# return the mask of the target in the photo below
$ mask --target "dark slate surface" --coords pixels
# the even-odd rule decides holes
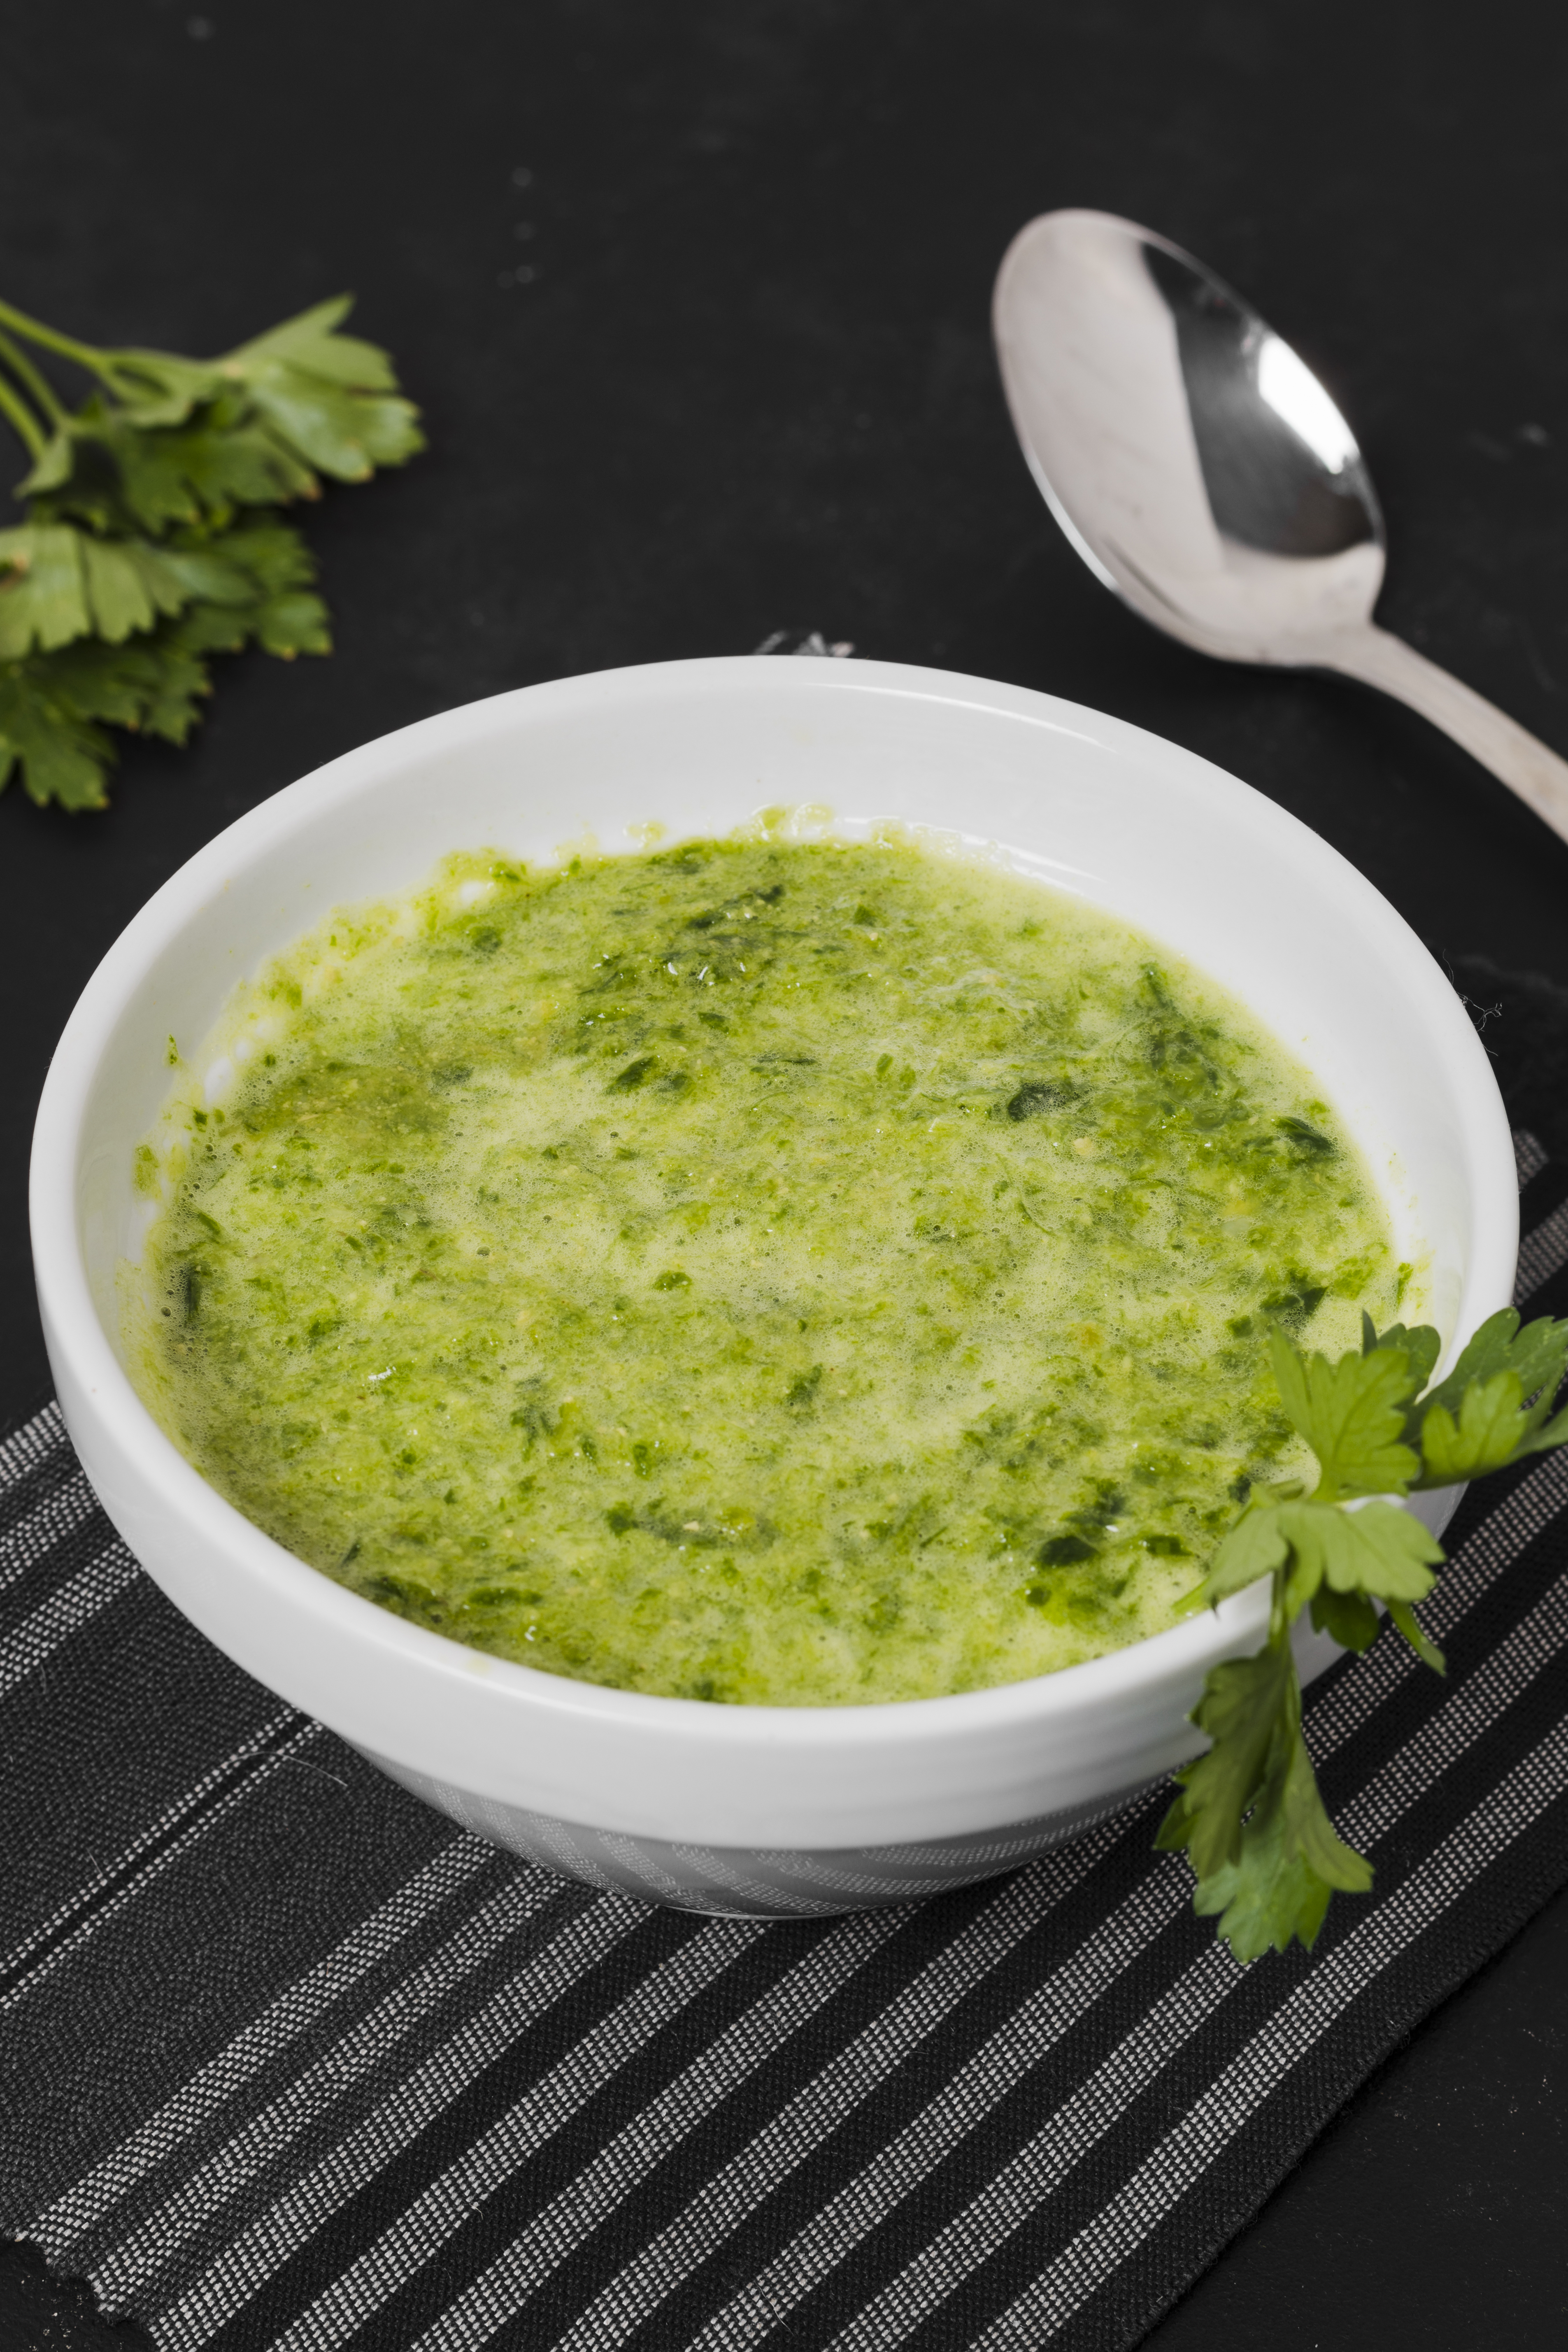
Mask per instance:
[[[334,496],[311,523],[339,631],[331,662],[232,662],[196,747],[130,752],[110,816],[71,819],[0,802],[0,946],[9,1015],[0,1040],[0,1414],[22,1414],[47,1391],[26,1271],[26,1140],[42,1071],[77,989],[130,913],[195,847],[283,782],[363,739],[458,701],[575,669],[751,647],[779,625],[816,625],[870,654],[984,673],[1078,698],[1185,742],[1287,804],[1356,860],[1500,1019],[1488,1042],[1525,1035],[1531,996],[1465,959],[1568,985],[1568,848],[1419,720],[1347,685],[1221,668],[1156,637],[1094,585],[1054,531],[1013,448],[988,351],[988,286],[1007,237],[1032,213],[1069,203],[1125,211],[1189,245],[1256,299],[1341,396],[1369,452],[1394,542],[1384,620],[1568,751],[1568,193],[1560,162],[1568,26],[1539,0],[1435,11],[1409,0],[57,0],[1,5],[0,293],[89,338],[214,351],[341,287],[426,405],[434,449],[404,477]],[[1566,2316],[1561,2234],[1568,1898],[1561,1898],[1365,2089],[1256,2224],[1149,2341],[1170,2352],[1211,2342],[1483,2348],[1557,2342]],[[57,2348],[139,2342],[19,2251],[0,2257],[0,2346]]]

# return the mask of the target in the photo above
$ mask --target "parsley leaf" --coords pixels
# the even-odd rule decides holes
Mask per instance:
[[[1381,1620],[1369,1597],[1359,1591],[1342,1592],[1321,1584],[1312,1596],[1309,1610],[1314,1628],[1328,1634],[1343,1647],[1360,1654],[1370,1648],[1381,1629]],[[1410,1615],[1409,1623],[1415,1625],[1414,1616]],[[1440,1654],[1432,1650],[1431,1659]]]
[[[1190,1597],[1194,1604],[1216,1605],[1223,1599],[1247,1587],[1282,1566],[1288,1555],[1288,1541],[1279,1523],[1277,1507],[1267,1490],[1255,1490],[1247,1508],[1223,1538],[1212,1555],[1205,1579]]]
[[[1318,1456],[1321,1475],[1319,1493],[1330,1499],[1404,1490],[1419,1471],[1419,1460],[1402,1440],[1407,1400],[1411,1392],[1409,1360],[1404,1349],[1380,1348],[1363,1355],[1348,1354],[1333,1363],[1316,1352],[1307,1357],[1277,1328],[1270,1332],[1270,1349],[1276,1379],[1287,1415]]]
[[[0,660],[19,658],[34,649],[47,650],[91,634],[115,644],[183,607],[193,593],[161,548],[140,539],[104,540],[66,524],[41,524],[0,532]]]
[[[1568,1363],[1568,1322],[1544,1317],[1521,1329],[1518,1311],[1508,1307],[1492,1316],[1479,1328],[1458,1357],[1452,1372],[1426,1396],[1426,1405],[1440,1404],[1452,1412],[1469,1386],[1503,1370],[1519,1376],[1523,1392],[1530,1395],[1543,1388],[1555,1391]]]
[[[1507,1308],[1482,1325],[1462,1353],[1453,1372],[1422,1402],[1421,1439],[1424,1465],[1418,1487],[1439,1486],[1487,1474],[1531,1453],[1548,1449],[1568,1438],[1568,1411],[1552,1418],[1552,1408],[1568,1360],[1568,1325],[1545,1317],[1521,1329],[1517,1311]]]
[[[0,667],[0,786],[16,765],[30,798],[76,810],[105,806],[103,778],[114,756],[106,724],[153,735],[178,745],[185,740],[211,688],[208,656],[255,644],[280,657],[331,650],[327,608],[310,590],[315,567],[308,547],[289,525],[261,516],[171,560],[193,593],[179,614],[117,644],[90,635]]]
[[[1442,1550],[1422,1522],[1395,1504],[1374,1500],[1351,1511],[1316,1499],[1280,1506],[1275,1516],[1293,1558],[1286,1585],[1286,1606],[1294,1616],[1323,1583],[1340,1593],[1363,1592],[1369,1597],[1415,1601],[1425,1599],[1435,1582],[1429,1567],[1443,1561]]]
[[[1378,1349],[1398,1350],[1406,1356],[1411,1394],[1416,1394],[1426,1386],[1441,1351],[1440,1334],[1431,1326],[1406,1327],[1398,1323],[1379,1334],[1370,1316],[1363,1311],[1363,1356]]]
[[[1200,1883],[1239,1859],[1244,1819],[1263,1788],[1287,1691],[1290,1663],[1287,1647],[1272,1642],[1253,1657],[1226,1661],[1212,1670],[1192,1720],[1212,1741],[1208,1751],[1173,1775],[1182,1790],[1156,1835],[1157,1847],[1187,1849]]]
[[[72,517],[100,531],[136,527],[156,537],[173,526],[227,520],[237,507],[319,497],[321,485],[310,465],[253,414],[243,393],[225,388],[195,417],[157,432],[92,400],[79,416],[68,419],[23,483],[20,491],[53,514]]]
[[[279,437],[314,467],[345,481],[367,479],[376,466],[400,465],[424,446],[412,404],[397,395],[390,360],[377,347],[336,331],[351,305],[345,297],[320,305],[242,347],[216,364],[221,376],[244,384],[256,409]]]
[[[1298,1722],[1277,1732],[1268,1776],[1243,1830],[1239,1857],[1197,1885],[1194,1906],[1201,1916],[1219,1913],[1218,1931],[1241,1961],[1256,1958],[1270,1947],[1283,1952],[1294,1937],[1310,1949],[1318,1937],[1332,1892],[1362,1893],[1370,1889],[1373,1872],[1365,1859],[1338,1837],[1324,1808]]]
[[[1332,1890],[1364,1891],[1372,1882],[1371,1866],[1336,1836],[1321,1802],[1300,1729],[1300,1687],[1287,1634],[1251,1658],[1228,1661],[1213,1670],[1194,1721],[1214,1742],[1208,1751],[1175,1775],[1182,1790],[1162,1824],[1155,1843],[1166,1849],[1187,1847],[1197,1876],[1194,1907],[1201,1916],[1220,1915],[1218,1930],[1243,1961],[1273,1946],[1283,1951],[1294,1936],[1310,1947],[1316,1938]]]

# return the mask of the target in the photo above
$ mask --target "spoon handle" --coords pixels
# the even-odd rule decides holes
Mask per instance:
[[[1364,626],[1338,632],[1321,642],[1320,663],[1384,690],[1420,713],[1458,742],[1530,805],[1562,837],[1568,840],[1568,762],[1479,695],[1391,634],[1368,622]]]

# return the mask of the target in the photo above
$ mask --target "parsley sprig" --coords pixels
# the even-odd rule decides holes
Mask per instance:
[[[1217,1931],[1241,1960],[1316,1940],[1333,1891],[1367,1892],[1373,1867],[1338,1836],[1323,1805],[1302,1733],[1300,1689],[1290,1643],[1290,1626],[1306,1608],[1315,1627],[1360,1653],[1379,1633],[1379,1601],[1419,1659],[1441,1674],[1445,1662],[1415,1617],[1446,1557],[1436,1538],[1396,1498],[1480,1476],[1568,1441],[1568,1412],[1552,1409],[1568,1361],[1568,1322],[1542,1318],[1523,1328],[1510,1308],[1482,1324],[1445,1381],[1427,1387],[1441,1345],[1434,1328],[1397,1325],[1380,1334],[1363,1315],[1363,1349],[1334,1360],[1300,1350],[1277,1328],[1269,1339],[1275,1376],[1287,1416],[1318,1459],[1318,1484],[1287,1480],[1254,1490],[1242,1515],[1220,1543],[1188,1604],[1212,1606],[1267,1576],[1271,1581],[1269,1635],[1261,1652],[1213,1668],[1192,1719],[1212,1745],[1175,1776],[1182,1788],[1158,1831],[1158,1846],[1188,1851],[1197,1879],[1194,1909],[1218,1917]]]
[[[321,478],[362,482],[378,467],[402,464],[424,446],[414,406],[399,394],[390,357],[374,345],[339,331],[349,298],[322,303],[212,362],[149,350],[97,350],[0,303],[0,412],[32,461],[17,488],[27,520],[0,532],[0,789],[16,768],[35,802],[100,809],[116,752],[107,727],[138,730],[183,744],[210,688],[208,657],[254,643],[279,657],[330,652],[329,620],[308,546],[278,509],[320,494]],[[79,407],[68,409],[38,353],[86,373],[92,387]]]

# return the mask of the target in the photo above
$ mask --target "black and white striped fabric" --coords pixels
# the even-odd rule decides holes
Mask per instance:
[[[1151,1851],[1163,1791],[1013,1876],[905,1908],[822,1922],[710,1921],[565,1883],[455,1832],[212,1652],[142,1577],[98,1510],[51,1407],[0,1447],[0,2229],[36,2240],[57,2269],[90,2277],[107,2311],[135,2314],[166,2350],[621,2349],[1130,2347],[1235,2232],[1376,2062],[1568,1877],[1568,1456],[1472,1491],[1450,1536],[1451,1563],[1426,1615],[1450,1660],[1446,1682],[1420,1669],[1393,1634],[1310,1692],[1307,1730],[1338,1824],[1377,1864],[1372,1897],[1337,1900],[1317,1951],[1239,1967],[1191,1914],[1185,1862]],[[1521,1302],[1568,1312],[1568,1172],[1518,1139],[1526,1220]]]

